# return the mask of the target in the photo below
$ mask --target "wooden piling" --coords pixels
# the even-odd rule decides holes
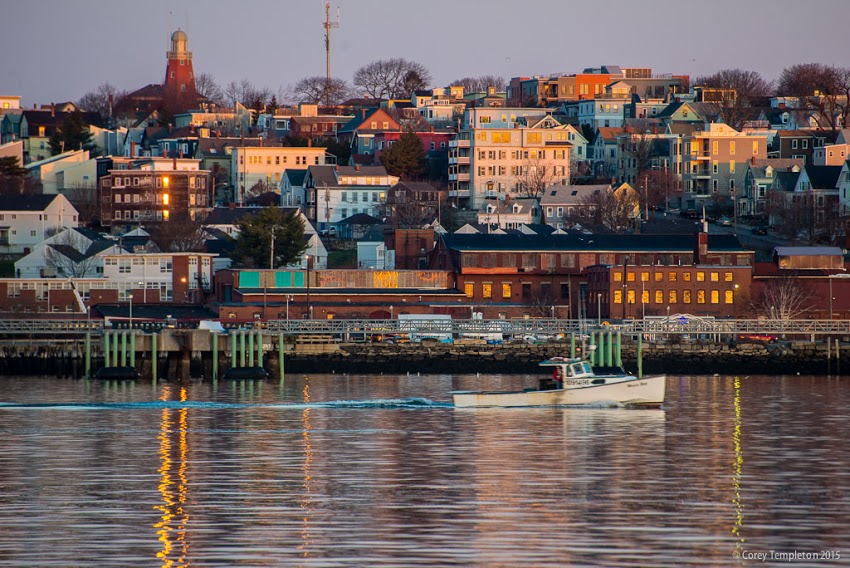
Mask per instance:
[[[642,361],[642,334],[639,334],[637,341],[637,374],[638,378],[642,378],[643,374]]]
[[[212,339],[211,337],[212,345],[212,380],[215,381],[218,379],[218,333],[212,333]]]
[[[279,364],[280,382],[280,386],[283,387],[284,383],[284,343],[283,334],[279,332],[278,337],[278,352]]]

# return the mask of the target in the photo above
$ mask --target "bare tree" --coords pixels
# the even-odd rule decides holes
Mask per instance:
[[[313,104],[322,104],[328,99],[331,105],[336,105],[350,98],[351,88],[345,80],[337,78],[331,78],[329,98],[326,95],[326,77],[320,76],[314,76],[301,79],[294,85],[292,94],[295,100],[299,102],[305,102]]]
[[[449,86],[463,86],[466,93],[477,92],[486,92],[488,87],[492,86],[496,88],[498,92],[504,91],[507,83],[504,77],[492,75],[484,75],[477,77],[465,77],[451,82]]]
[[[205,250],[206,235],[202,228],[202,222],[184,219],[179,221],[173,220],[156,224],[151,231],[151,239],[162,252],[192,252]]]
[[[789,274],[769,281],[765,284],[760,298],[756,300],[755,307],[756,311],[761,313],[772,319],[786,320],[798,318],[810,310],[810,300],[812,296],[812,289],[795,275]]]
[[[79,213],[79,222],[84,225],[92,225],[99,224],[100,212],[100,204],[98,198],[97,188],[94,185],[82,183],[64,188],[61,192],[71,203]]]
[[[771,96],[774,86],[757,72],[734,68],[721,70],[711,75],[697,78],[693,84],[719,89],[721,94],[719,101],[709,102],[716,106],[718,112],[724,123],[737,130],[741,129],[748,116],[749,111],[755,98]]]
[[[112,112],[127,95],[126,91],[120,91],[113,85],[107,82],[100,85],[93,91],[85,94],[77,101],[76,106],[86,111],[97,112],[105,122],[112,116]]]
[[[200,73],[195,78],[196,90],[199,96],[205,98],[209,102],[220,106],[224,106],[224,94],[220,86],[216,83],[212,74],[206,73]]]
[[[238,102],[247,107],[255,106],[258,100],[263,105],[269,104],[274,94],[269,88],[258,88],[248,80],[244,79],[238,83],[232,81],[228,83],[224,89],[224,96],[227,106]]]
[[[634,162],[635,179],[641,178],[646,171],[650,169],[654,159],[658,157],[655,146],[655,142],[658,138],[654,131],[654,126],[645,120],[636,120],[624,128],[624,139],[623,150],[626,156]]]
[[[819,128],[831,130],[835,132],[843,125],[847,126],[847,121],[850,116],[850,68],[831,66],[819,63],[796,64],[784,69],[780,77],[777,91],[779,95],[800,97],[804,100],[807,109],[815,111],[813,118]]]
[[[663,206],[665,210],[669,209],[671,200],[676,199],[682,195],[682,189],[677,175],[671,170],[665,169],[650,169],[644,173],[644,181],[648,187],[647,192],[648,204],[650,207],[657,206]]]
[[[53,269],[57,275],[72,278],[80,278],[91,276],[98,262],[97,255],[85,256],[90,243],[76,231],[67,229],[53,239],[53,243],[45,244],[44,255],[46,267]]]
[[[432,80],[429,71],[421,64],[400,58],[374,61],[360,68],[355,72],[353,83],[371,98],[382,99],[405,98],[410,97],[412,90],[425,88]]]
[[[532,151],[526,159],[518,166],[515,178],[519,195],[525,197],[539,198],[548,186],[558,183],[566,184],[568,173],[565,164],[549,159],[541,158],[539,153]]]
[[[631,228],[635,215],[635,210],[639,208],[639,201],[637,196],[632,192],[621,191],[618,195],[612,188],[607,190],[597,190],[584,197],[578,209],[578,220],[585,225],[603,227],[615,232],[624,232]]]

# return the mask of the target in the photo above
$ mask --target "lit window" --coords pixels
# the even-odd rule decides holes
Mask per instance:
[[[492,283],[488,283],[486,282],[482,284],[482,294],[483,298],[492,298]]]
[[[677,280],[677,273],[675,272],[672,272],[668,273],[668,281],[671,282],[676,282]]]
[[[700,289],[702,290],[697,290],[697,303],[700,304],[704,304],[705,302],[705,290]]]
[[[622,304],[622,291],[620,290],[615,290],[613,296],[613,302],[616,304]]]
[[[710,295],[712,304],[718,304],[719,302],[719,291],[717,290],[712,290]]]
[[[464,291],[466,295],[468,298],[472,298],[474,294],[474,284],[472,283],[465,283],[464,286]]]
[[[733,280],[733,273],[731,272],[728,272],[724,273],[724,280],[727,282],[732,282]]]
[[[677,291],[675,290],[670,290],[668,296],[669,298],[668,303],[673,304],[677,303]]]
[[[683,299],[683,303],[688,304],[692,303],[691,302],[691,291],[689,290],[684,290],[682,294]]]
[[[711,281],[714,282],[718,282],[719,280],[719,273],[717,272],[711,272]]]
[[[505,298],[511,298],[512,294],[512,290],[511,285],[510,283],[503,283],[502,286],[502,297]]]
[[[696,273],[697,279],[696,277],[696,281],[701,282],[703,282],[705,279],[705,273],[701,271],[700,271]]]
[[[655,293],[655,303],[658,304],[662,304],[664,300],[664,294],[663,290],[657,290]]]
[[[732,290],[726,290],[725,293],[725,303],[728,304],[733,304],[734,302],[734,291]]]

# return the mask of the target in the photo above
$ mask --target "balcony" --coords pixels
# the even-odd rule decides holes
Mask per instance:
[[[470,148],[470,139],[457,139],[449,141],[449,148]]]
[[[470,163],[470,157],[468,156],[458,156],[454,158],[454,163],[460,165],[469,165]]]
[[[470,182],[470,173],[450,173],[448,177],[450,182]]]
[[[449,190],[449,196],[455,198],[461,198],[461,199],[470,197],[470,190],[467,188],[465,189]]]

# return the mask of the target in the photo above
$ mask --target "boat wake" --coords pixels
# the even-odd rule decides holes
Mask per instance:
[[[39,403],[35,404],[0,402],[0,411],[21,409],[64,410],[131,410],[196,409],[203,410],[267,408],[285,410],[298,410],[316,408],[381,409],[402,408],[417,409],[453,407],[450,402],[437,402],[424,398],[412,397],[397,399],[344,400],[304,403],[241,403],[182,401],[152,401],[97,403]]]

